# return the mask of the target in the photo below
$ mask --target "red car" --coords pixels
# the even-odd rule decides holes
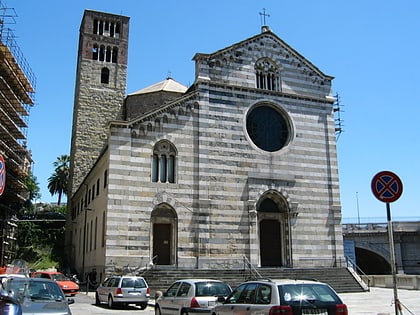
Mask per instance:
[[[64,293],[66,295],[75,296],[78,292],[79,294],[79,287],[76,283],[72,281],[67,277],[63,274],[59,272],[55,272],[44,271],[40,272],[33,272],[30,277],[37,278],[45,278],[50,279],[56,281]]]

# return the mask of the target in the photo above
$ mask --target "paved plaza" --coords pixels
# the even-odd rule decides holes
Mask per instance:
[[[396,314],[393,302],[394,298],[394,290],[389,288],[382,288],[372,287],[369,292],[353,293],[341,293],[340,296],[347,305],[349,311],[349,315],[364,315],[362,314],[377,315],[379,314],[384,315],[392,315]],[[397,295],[402,305],[402,313],[398,314],[411,315],[415,314],[420,315],[420,291],[414,290],[397,289]]]
[[[396,315],[393,301],[394,293],[393,289],[372,287],[369,292],[351,293],[341,293],[339,294],[348,307],[349,315]],[[109,310],[105,305],[98,307],[94,305],[94,292],[89,292],[88,295],[81,293],[75,298],[76,303],[70,306],[74,315],[91,314],[117,314],[122,311],[117,309]],[[414,290],[398,289],[397,292],[398,297],[403,306],[402,311],[399,315],[420,315],[420,290]],[[137,309],[129,310],[124,310],[125,315],[135,314],[150,315],[154,315],[153,305],[155,300],[151,299],[149,307],[145,310],[141,311]]]

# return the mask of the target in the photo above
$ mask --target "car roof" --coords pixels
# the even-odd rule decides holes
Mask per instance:
[[[277,284],[275,285],[284,284],[322,284],[327,285],[327,284],[316,280],[308,279],[254,279],[256,280],[251,280],[246,282],[269,282]]]
[[[62,274],[61,272],[55,271],[37,271],[32,273],[38,273],[53,274]]]
[[[24,274],[0,274],[0,278],[13,278],[11,277],[25,278],[28,276]]]
[[[178,282],[187,282],[191,283],[202,282],[218,282],[222,283],[223,281],[218,280],[214,279],[200,278],[192,278],[190,279],[182,279],[175,281]]]
[[[36,282],[50,282],[55,283],[57,282],[51,279],[43,278],[27,278],[31,281]]]
[[[141,276],[129,275],[112,275],[106,278],[140,278],[145,279]]]
[[[38,282],[47,282],[56,283],[56,281],[50,279],[44,278],[38,278],[22,277],[16,277],[15,280],[17,281],[21,281]]]

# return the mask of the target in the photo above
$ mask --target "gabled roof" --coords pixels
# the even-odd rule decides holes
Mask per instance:
[[[293,48],[284,41],[274,33],[267,27],[263,27],[262,32],[258,34],[246,39],[211,53],[196,53],[193,58],[193,60],[196,60],[210,58],[217,55],[222,54],[230,50],[232,50],[240,46],[245,45],[260,38],[266,37],[270,37],[276,41],[279,45],[291,55],[292,55],[299,60],[316,73],[322,77],[332,80],[334,77],[325,74],[317,67]]]
[[[186,92],[188,88],[182,84],[176,81],[169,77],[168,78],[164,80],[137,91],[127,95],[134,95],[150,93],[162,91],[171,92],[184,93]]]

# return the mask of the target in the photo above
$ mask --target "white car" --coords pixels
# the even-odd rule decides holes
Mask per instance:
[[[148,304],[150,296],[150,289],[146,281],[143,277],[133,276],[112,276],[108,278],[96,289],[95,298],[96,305],[100,305],[102,303],[107,303],[109,308],[113,308],[116,304],[124,306],[131,304],[136,304],[142,309],[146,308]]]
[[[211,315],[249,315],[253,314],[264,315],[278,314],[291,315],[313,314],[322,315],[348,315],[347,307],[336,293],[328,284],[316,281],[300,280],[279,280],[262,279],[258,280],[245,282],[237,287],[226,299],[223,304],[217,305],[213,310]]]
[[[155,300],[155,315],[185,315],[197,313],[202,314],[209,314],[220,298],[223,300],[230,294],[232,290],[230,286],[222,281],[210,279],[183,279],[175,282],[160,296]]]

